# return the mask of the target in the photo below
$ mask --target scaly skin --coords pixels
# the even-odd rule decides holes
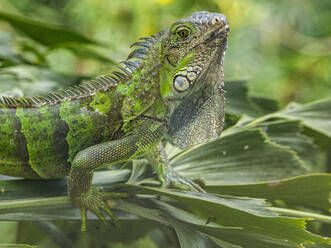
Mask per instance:
[[[146,155],[157,173],[162,185],[188,190],[202,191],[202,189],[190,180],[181,177],[170,167],[161,143],[162,138],[166,137],[182,149],[186,149],[198,144],[217,138],[220,134],[223,126],[224,113],[223,78],[223,59],[227,44],[229,26],[224,15],[206,12],[196,12],[189,17],[176,22],[169,28],[152,37],[142,38],[132,45],[136,48],[116,71],[64,91],[54,92],[42,97],[21,98],[17,99],[6,97],[0,98],[0,174],[28,178],[59,178],[68,175],[68,193],[72,201],[80,210],[82,217],[82,230],[86,230],[86,213],[91,210],[106,226],[105,212],[117,223],[117,219],[107,207],[99,190],[91,185],[94,170],[110,164],[117,163]]]

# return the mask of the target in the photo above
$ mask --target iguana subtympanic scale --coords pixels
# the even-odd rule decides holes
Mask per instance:
[[[175,22],[170,28],[150,37],[143,37],[131,46],[135,47],[126,60],[112,73],[64,90],[50,93],[45,96],[18,98],[0,97],[0,173],[10,176],[28,178],[59,178],[68,175],[68,193],[75,206],[79,207],[82,217],[82,230],[86,229],[86,211],[92,211],[106,225],[103,210],[116,222],[116,218],[105,204],[101,194],[91,183],[94,170],[110,164],[125,161],[145,155],[154,167],[163,186],[170,186],[191,190],[202,190],[195,183],[176,174],[168,164],[161,142],[162,137],[167,137],[180,148],[185,149],[216,138],[220,135],[223,125],[224,114],[223,77],[223,62],[229,30],[229,26],[225,16],[221,14],[202,11],[194,13],[189,17]]]

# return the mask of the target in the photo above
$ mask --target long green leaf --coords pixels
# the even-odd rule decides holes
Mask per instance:
[[[16,88],[17,88],[23,91],[25,95],[29,96],[34,95],[42,95],[55,90],[59,88],[66,88],[71,85],[76,84],[85,78],[78,75],[69,75],[56,72],[44,67],[36,67],[36,66],[20,64],[15,66],[7,67],[0,70],[0,96],[5,92],[11,91]]]
[[[188,225],[171,218],[169,218],[169,221],[174,228],[177,234],[180,244],[181,248],[215,248],[219,247],[214,243],[205,235]]]
[[[8,13],[0,11],[0,20],[6,21],[10,24],[16,29],[23,33],[32,39],[44,45],[49,46],[55,46],[61,44],[61,43],[74,42],[89,44],[93,44],[95,45],[99,43],[73,30],[68,29],[63,27],[37,21],[31,19]]]
[[[270,200],[282,200],[291,205],[300,205],[328,211],[331,210],[330,196],[331,192],[331,174],[310,174],[286,179],[254,184],[235,185],[207,185],[207,191],[220,194],[226,194],[242,196],[262,198]]]
[[[222,240],[222,247],[224,246],[224,242],[228,242],[227,246],[228,245],[237,247],[258,248],[276,248],[295,247],[295,245],[291,244],[287,241],[271,238],[270,236],[259,234],[246,230],[242,228],[231,228],[222,226],[217,224],[211,219],[209,223],[203,218],[197,215],[187,212],[187,211],[160,201],[154,201],[157,207],[165,212],[172,217],[183,222],[195,227],[198,230],[208,235],[213,238],[218,240]]]
[[[278,239],[288,240],[291,243],[297,245],[307,242],[319,242],[323,243],[328,242],[327,239],[312,234],[304,230],[305,223],[304,219],[297,219],[286,217],[275,216],[272,212],[262,210],[261,203],[256,200],[247,198],[247,204],[255,205],[252,202],[257,201],[255,204],[256,209],[246,208],[241,204],[246,200],[243,199],[211,195],[193,192],[187,192],[168,190],[132,185],[123,185],[123,189],[130,190],[130,189],[139,194],[157,194],[177,200],[180,204],[184,204],[186,209],[191,209],[191,211],[207,220],[211,219],[216,223],[222,226],[231,227],[242,227],[249,231],[255,232],[262,235],[266,235]]]
[[[14,200],[28,198],[38,197],[45,198],[59,196],[63,196],[67,195],[67,182],[65,179],[49,180],[31,180],[17,179],[15,180],[1,180],[0,183],[0,200]],[[114,184],[126,182],[129,178],[131,171],[126,169],[121,170],[111,170],[99,172],[94,173],[93,182],[94,183],[102,186],[106,189]]]
[[[67,49],[74,53],[77,56],[86,59],[93,59],[102,62],[110,64],[116,64],[116,62],[108,56],[107,56],[84,44],[75,42],[65,42],[67,43],[62,43],[53,48],[50,52],[57,49]]]
[[[168,201],[168,196],[176,201],[175,206],[179,204],[187,209],[190,209],[199,219],[198,226],[205,225],[209,222],[208,226],[214,224],[232,227],[243,227],[248,231],[242,232],[237,232],[232,236],[227,232],[216,235],[221,232],[217,229],[204,229],[200,227],[197,229],[207,234],[211,235],[231,244],[237,234],[245,241],[249,240],[260,245],[255,247],[263,247],[261,241],[265,237],[268,242],[266,243],[275,244],[269,247],[280,247],[275,245],[285,238],[289,243],[296,244],[306,241],[324,242],[325,240],[304,231],[303,220],[275,216],[275,214],[268,209],[263,200],[257,199],[229,197],[212,195],[190,192],[184,192],[131,185],[120,185],[121,189],[129,192],[138,194],[136,199],[144,205],[148,203],[148,199],[141,194],[155,195],[155,194],[167,196],[166,198],[161,198],[161,201]],[[6,203],[1,202],[0,219],[5,220],[76,220],[80,219],[79,212],[71,206],[68,197],[48,197],[44,199],[38,199],[41,195],[36,194],[37,199],[34,200],[29,199],[19,200]],[[108,187],[122,180],[117,181],[119,177],[114,171],[96,173],[95,183],[103,185]],[[158,222],[169,225],[168,217],[164,216],[163,221],[158,218],[163,216],[156,212],[146,211],[142,209],[138,216],[155,216]],[[111,205],[121,210],[128,211],[133,214],[137,214],[137,206],[130,208],[125,208],[121,202],[127,202],[122,200],[111,200]],[[189,222],[193,220],[179,211],[172,216],[181,221],[185,220]],[[22,186],[21,188],[16,187],[19,193],[27,189]],[[185,232],[185,227],[177,228],[178,232]],[[89,213],[88,219],[95,219],[97,218]],[[121,218],[127,218],[124,214],[116,213]],[[23,183],[23,180],[13,180],[18,184]],[[110,184],[108,181],[110,176],[114,179]],[[29,193],[24,195],[29,198]],[[9,189],[13,185],[7,185]],[[229,236],[229,238],[224,238],[224,236]]]

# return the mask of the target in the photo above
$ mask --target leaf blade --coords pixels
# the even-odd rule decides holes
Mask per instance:
[[[12,14],[0,10],[0,19],[9,23],[16,29],[23,33],[27,36],[36,41],[44,45],[49,46],[54,46],[62,43],[71,42],[75,42],[89,44],[98,45],[99,43],[75,31],[59,26],[38,21]]]

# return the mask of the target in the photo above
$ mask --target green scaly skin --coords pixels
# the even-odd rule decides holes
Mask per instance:
[[[223,77],[223,61],[229,29],[225,16],[217,13],[197,12],[189,17],[176,22],[169,28],[154,36],[142,38],[133,44],[135,48],[124,62],[113,73],[68,89],[51,93],[43,97],[18,98],[0,97],[0,173],[11,176],[27,178],[60,178],[68,175],[68,193],[74,205],[78,207],[82,216],[82,231],[86,230],[86,213],[91,210],[106,226],[105,211],[116,224],[117,220],[105,203],[101,194],[97,188],[91,185],[94,170],[110,164],[121,162],[146,155],[157,173],[162,185],[188,190],[204,191],[190,180],[181,177],[170,167],[161,142],[165,136],[182,149],[187,149],[193,146],[216,138],[220,135],[223,125],[224,114]]]

